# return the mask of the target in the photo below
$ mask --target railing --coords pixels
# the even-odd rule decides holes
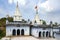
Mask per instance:
[[[25,23],[13,22],[8,22],[5,24],[28,24],[30,23]]]

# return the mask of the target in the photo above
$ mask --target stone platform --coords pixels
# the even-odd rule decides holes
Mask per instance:
[[[56,40],[58,39],[52,38],[37,38],[30,36],[18,36],[14,37],[5,37],[0,40]]]

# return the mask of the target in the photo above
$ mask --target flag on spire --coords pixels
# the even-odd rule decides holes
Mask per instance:
[[[36,4],[35,9],[37,9],[38,8]]]
[[[35,6],[36,14],[38,14],[38,6],[37,5]]]
[[[37,7],[38,6],[35,6],[35,10]]]

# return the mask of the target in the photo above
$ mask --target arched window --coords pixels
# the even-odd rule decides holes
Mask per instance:
[[[51,37],[50,32],[49,33],[49,37]]]
[[[46,37],[48,37],[49,33],[48,35],[48,30],[46,33]]]
[[[13,29],[12,34],[14,37],[16,35],[16,31],[17,30]]]
[[[39,32],[39,37],[41,37],[41,32]]]
[[[43,32],[43,38],[45,36],[45,32]]]
[[[20,35],[20,30],[18,28],[17,33],[17,35]]]
[[[55,39],[54,33],[53,31],[53,36]]]
[[[21,35],[24,35],[24,29],[21,30]]]
[[[34,23],[38,23],[36,21],[36,19]]]

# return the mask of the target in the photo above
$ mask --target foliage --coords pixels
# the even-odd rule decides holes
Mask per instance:
[[[6,19],[8,19],[9,22],[12,22],[13,20],[13,18],[12,17],[8,17],[8,18],[1,18],[0,21],[0,38],[4,37],[6,32],[6,28],[5,30],[6,24]],[[4,30],[1,30],[1,28],[2,26],[3,28],[2,29]]]
[[[43,24],[46,25],[46,21],[43,20]]]
[[[3,31],[4,30],[0,30],[0,39],[5,36],[5,30]]]
[[[39,21],[42,21],[43,25],[46,25],[46,21],[42,20]]]
[[[13,20],[13,18],[11,17],[9,17],[7,18],[9,22],[12,22]]]
[[[56,21],[55,23],[56,27],[58,24]]]
[[[0,27],[5,27],[6,22],[6,18],[1,18],[0,21]]]

